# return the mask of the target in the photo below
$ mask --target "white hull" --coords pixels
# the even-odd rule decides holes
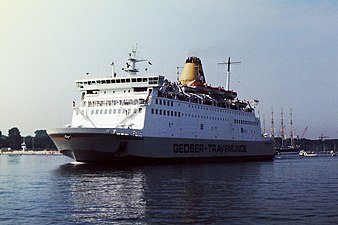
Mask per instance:
[[[111,132],[111,129],[85,128],[66,128],[64,129],[56,129],[49,132],[51,137],[57,146],[61,153],[73,158],[77,161],[82,162],[123,161],[135,161],[139,162],[146,161],[166,161],[170,162],[179,161],[194,161],[203,160],[212,161],[235,160],[251,160],[272,159],[274,154],[271,141],[242,141],[220,140],[192,139],[151,137],[133,136],[134,131],[125,129],[128,133],[120,133],[117,131]]]

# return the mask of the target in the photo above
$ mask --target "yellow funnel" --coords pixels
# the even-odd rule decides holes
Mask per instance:
[[[195,57],[189,57],[186,61],[179,80],[182,85],[190,85],[193,83],[199,83],[203,84],[206,83],[204,75],[202,66],[201,61],[199,58]]]

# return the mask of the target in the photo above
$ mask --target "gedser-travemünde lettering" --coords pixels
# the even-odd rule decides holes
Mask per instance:
[[[176,153],[198,153],[207,152],[211,153],[212,152],[246,152],[247,150],[247,145],[222,145],[210,144],[206,145],[202,144],[173,144],[173,152]]]

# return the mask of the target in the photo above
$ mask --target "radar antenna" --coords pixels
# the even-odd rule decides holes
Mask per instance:
[[[149,61],[145,59],[140,59],[136,58],[137,50],[137,43],[136,46],[129,54],[129,57],[127,58],[126,67],[121,69],[128,73],[129,76],[136,75],[138,71],[139,72],[138,68],[136,68],[136,64],[140,62],[144,62],[144,61],[148,62],[149,65],[151,65],[153,64]]]

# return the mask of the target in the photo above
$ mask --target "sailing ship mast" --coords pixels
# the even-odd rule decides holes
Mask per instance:
[[[271,137],[274,138],[275,134],[274,119],[273,107],[271,107],[271,111],[272,109],[271,114]]]
[[[292,108],[290,108],[290,144],[291,148],[295,148],[294,135],[293,125],[292,114]]]
[[[280,132],[281,136],[281,147],[285,146],[284,145],[285,136],[284,125],[283,112],[283,108],[281,108],[281,132],[280,130],[281,134]]]

